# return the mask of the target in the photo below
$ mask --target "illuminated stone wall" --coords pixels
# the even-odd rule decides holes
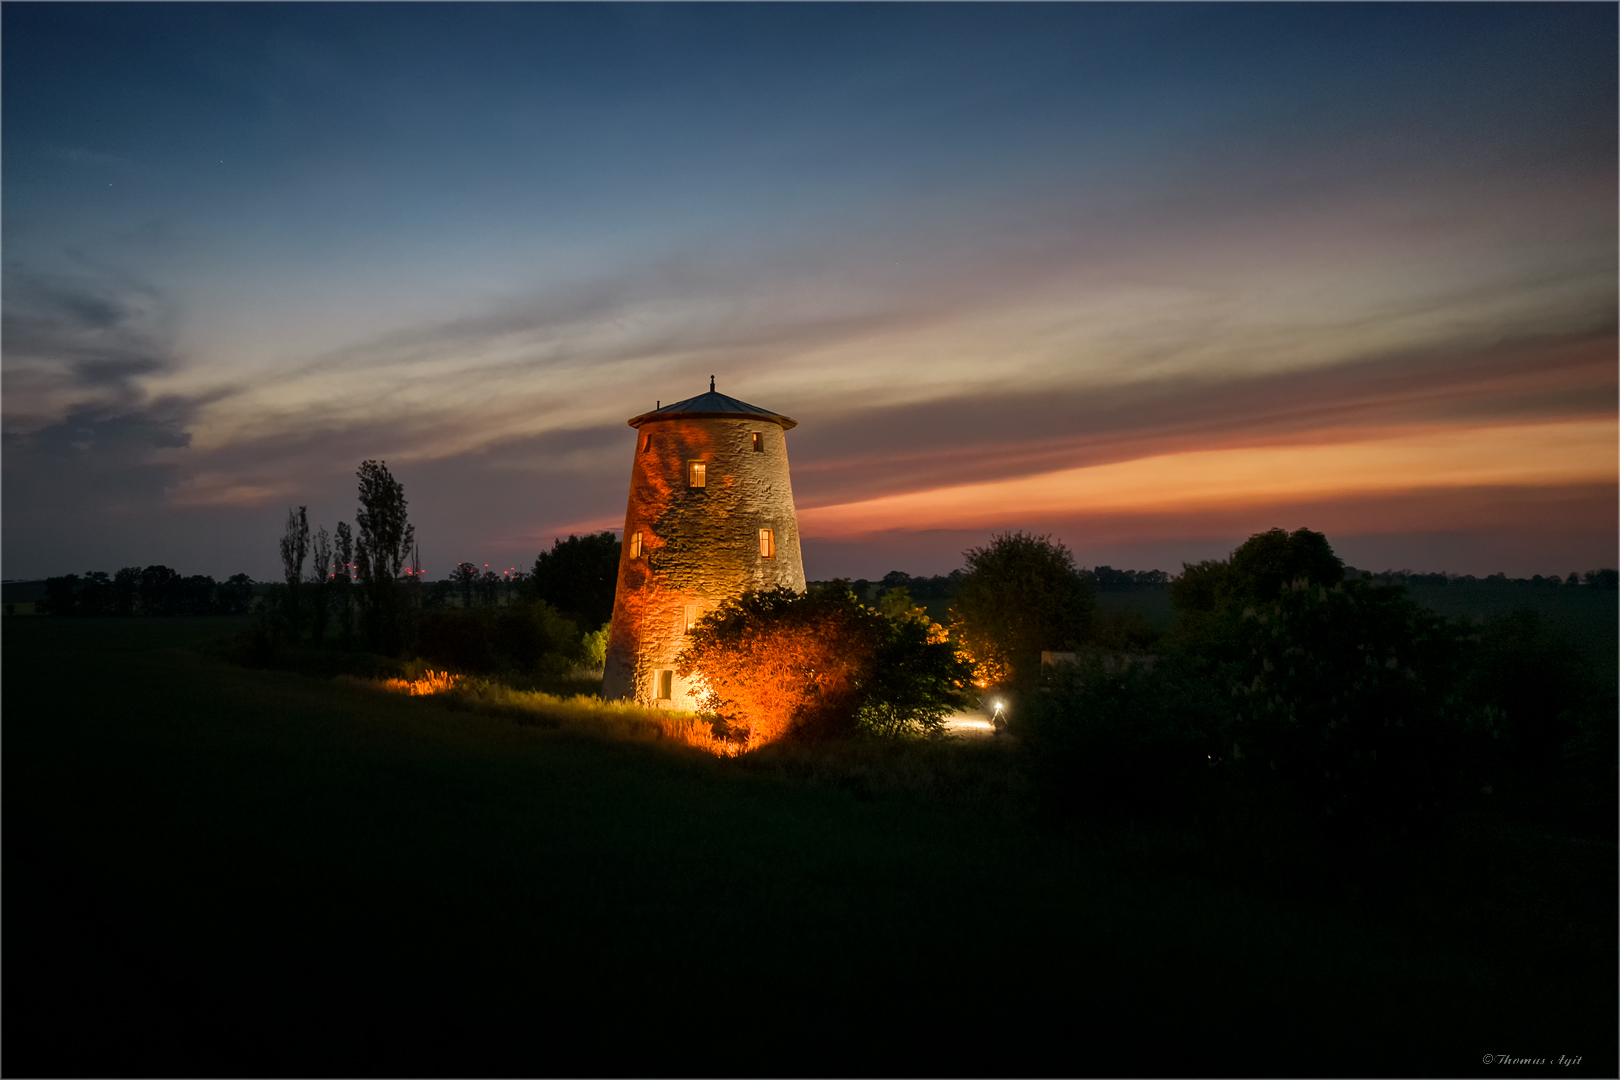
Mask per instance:
[[[657,672],[670,669],[685,643],[688,606],[701,616],[744,590],[785,586],[803,592],[805,581],[783,427],[767,420],[690,418],[648,420],[637,434],[603,692],[606,699],[633,699],[648,705],[658,703]],[[670,707],[681,709],[697,708],[690,686],[676,676]],[[688,482],[688,466],[694,461],[706,464],[706,487],[693,489]],[[760,556],[759,529],[773,529],[776,550],[774,559]],[[633,555],[634,535],[642,533],[642,553]],[[753,450],[754,434],[761,436],[762,451]]]

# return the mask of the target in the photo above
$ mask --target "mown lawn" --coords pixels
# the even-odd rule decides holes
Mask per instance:
[[[6,1074],[941,1074],[1456,1075],[1483,1071],[1483,1054],[1584,1055],[1578,1074],[1615,1068],[1614,956],[1468,948],[1368,916],[1178,873],[1110,870],[1079,844],[1028,826],[899,798],[865,799],[662,746],[595,739],[335,682],[224,666],[190,647],[231,627],[224,620],[11,620],[4,625],[5,1069]]]

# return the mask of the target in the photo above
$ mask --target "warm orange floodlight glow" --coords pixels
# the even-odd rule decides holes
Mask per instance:
[[[429,670],[416,680],[394,679],[385,680],[383,687],[390,692],[407,694],[411,696],[426,696],[451,690],[462,680],[462,676]]]

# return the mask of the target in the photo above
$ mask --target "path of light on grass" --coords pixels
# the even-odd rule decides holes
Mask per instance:
[[[971,737],[987,737],[995,734],[991,721],[979,714],[956,714],[945,719],[945,726],[952,735]]]

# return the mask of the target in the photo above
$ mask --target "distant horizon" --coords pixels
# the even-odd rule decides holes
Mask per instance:
[[[1545,578],[1555,576],[1550,569],[1516,574],[1502,569],[1487,573],[1407,566],[1383,565],[1358,565],[1340,555],[1345,568],[1361,574],[1376,576],[1391,574],[1421,576],[1442,575],[1452,579],[1471,577],[1480,582],[1497,575],[1504,575],[1509,580],[1529,580],[1537,576]],[[807,582],[816,583],[837,580],[878,582],[889,573],[900,571],[914,578],[946,577],[953,571],[962,569],[964,564],[960,563],[948,569],[917,572],[894,565],[879,573],[806,574]],[[1199,559],[1180,559],[1172,566],[1102,561],[1084,562],[1076,558],[1076,568],[1088,572],[1101,567],[1123,572],[1146,572],[1161,571],[1173,578],[1180,574],[1185,566],[1203,560]],[[92,572],[112,573],[130,566],[166,565],[185,576],[190,576],[186,567],[160,561],[154,563],[108,565],[34,577],[0,578],[0,583],[13,584],[40,582],[47,578]],[[1572,572],[1578,576],[1605,569],[1615,569],[1619,559],[1604,564],[1571,568],[1555,575],[1562,581]],[[503,576],[514,570],[526,574],[532,570],[534,559],[519,565],[496,570],[494,564],[472,563],[481,569],[488,568]],[[280,571],[264,576],[249,575],[256,584],[273,584],[283,579]],[[449,572],[437,575],[425,566],[421,574],[428,581],[449,581]],[[1204,555],[1201,559],[1225,559],[1240,545],[1241,541],[1219,555]],[[219,580],[248,571],[241,570],[223,574],[204,574]],[[622,536],[621,529],[599,530]],[[459,561],[451,565],[451,571],[463,560]]]
[[[794,418],[788,442],[806,569],[817,577],[946,572],[996,531],[1058,536],[1083,564],[1171,568],[1224,554],[1269,527],[1322,531],[1349,564],[1523,577],[1615,565],[1620,547],[1620,199],[1615,5],[1445,5],[4,5],[0,89],[5,95],[1,565],[30,581],[119,562],[272,579],[286,509],[307,505],[312,526],[354,520],[356,466],[380,458],[403,484],[428,564],[528,564],[560,534],[622,526],[634,437],[626,419],[709,388]]]

